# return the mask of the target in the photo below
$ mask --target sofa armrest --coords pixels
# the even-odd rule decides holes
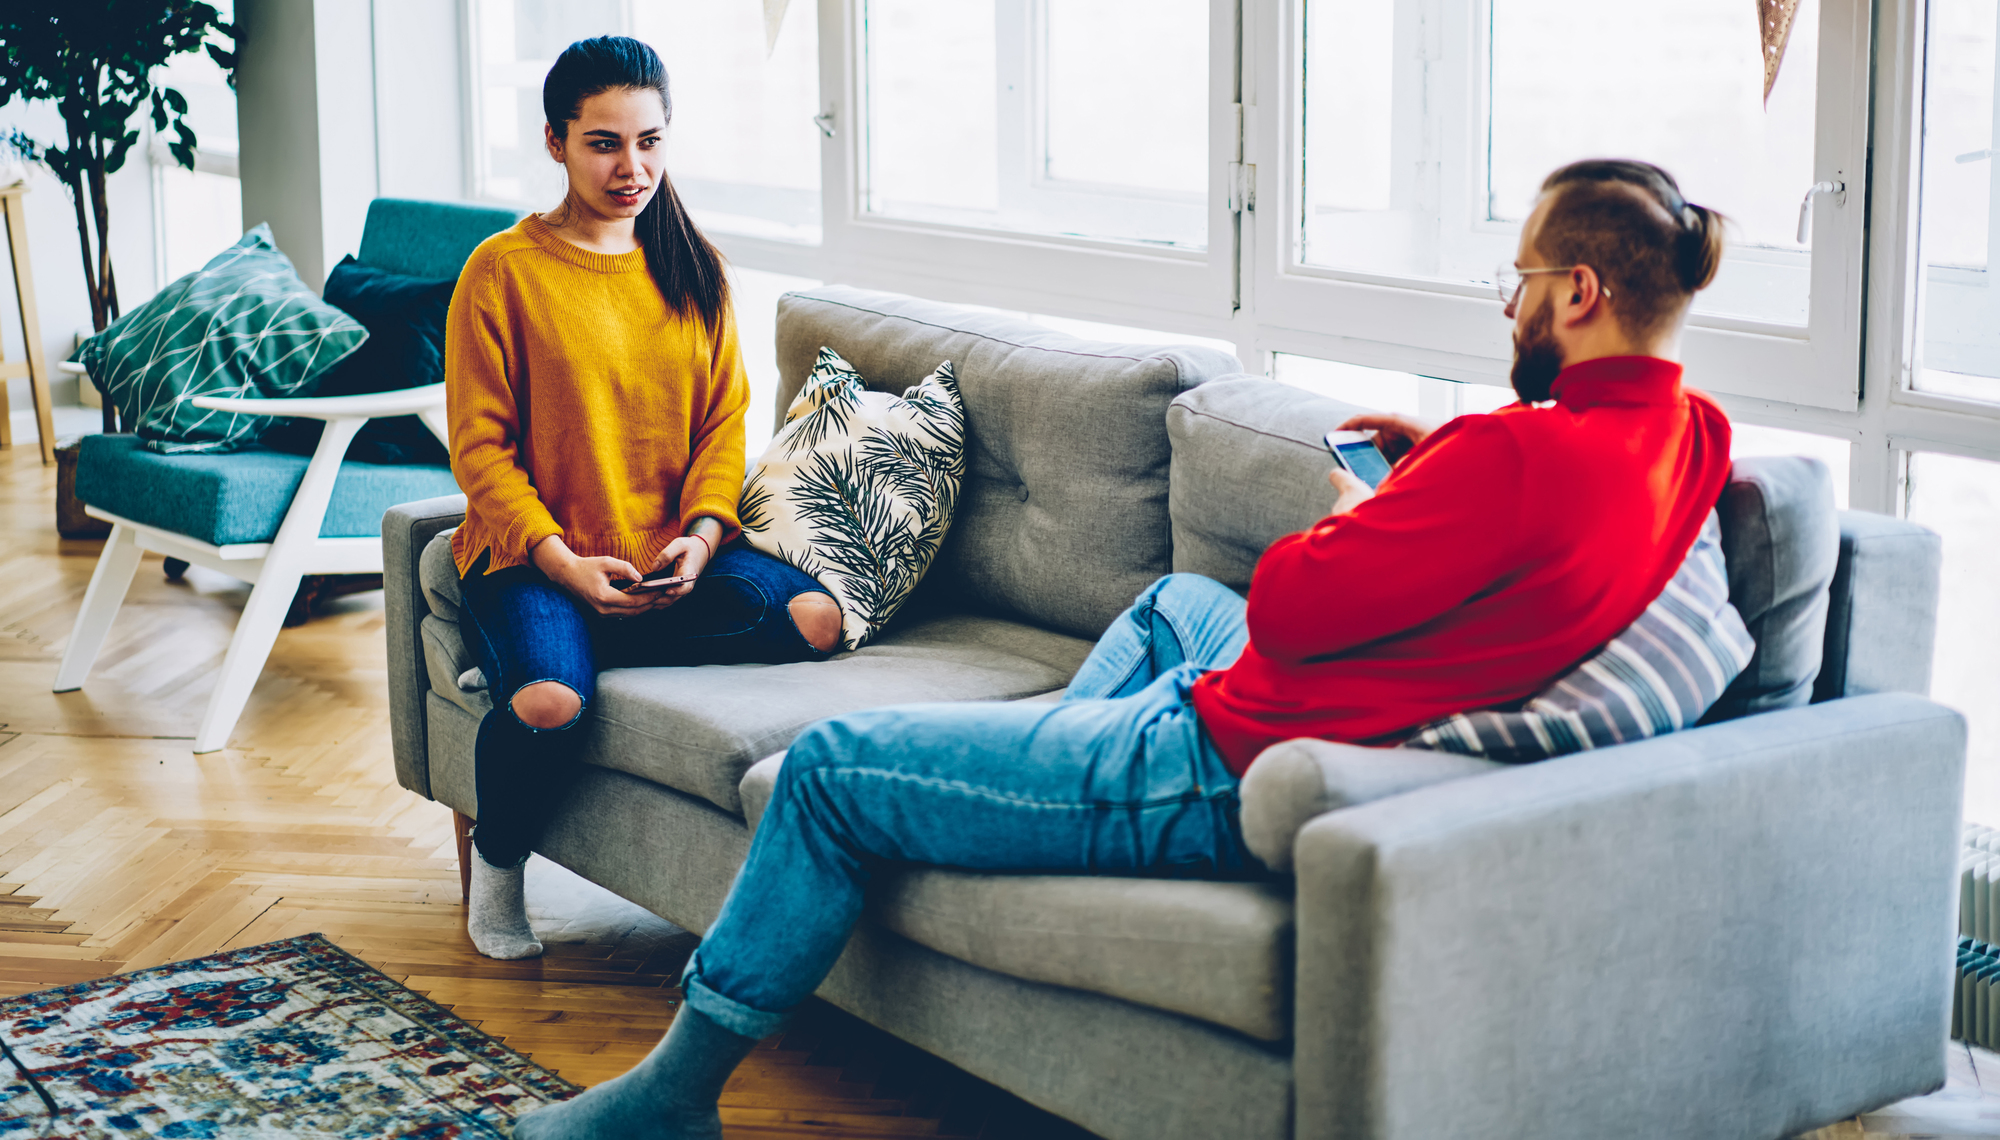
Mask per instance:
[[[1276,743],[1259,754],[1245,775],[1240,788],[1240,817],[1247,846],[1272,872],[1289,873],[1293,868],[1293,846],[1298,833],[1310,820],[1325,813],[1378,800],[1429,785],[1505,769],[1510,766],[1479,757],[1425,750],[1374,748],[1304,738]]]
[[[1942,544],[1940,535],[1920,525],[1888,516],[1857,511],[1841,511],[1839,519],[1839,557],[1830,592],[1822,667],[1815,684],[1814,701],[1881,692],[1929,693],[1941,582]]]
[[[1297,837],[1296,1120],[1299,1137],[1711,1135],[1790,1136],[1943,1083],[1966,730],[1959,714],[1918,697],[1866,696],[1777,712],[1439,785],[1314,818]]]
[[[425,694],[428,682],[420,624],[430,609],[423,595],[419,566],[422,552],[435,535],[462,522],[467,502],[462,494],[401,504],[390,508],[383,517],[383,554],[388,677],[393,751],[399,784],[428,798],[432,796],[428,768]]]
[[[780,752],[761,760],[749,768],[738,787],[749,832],[754,836],[775,787],[776,780],[786,753]]]

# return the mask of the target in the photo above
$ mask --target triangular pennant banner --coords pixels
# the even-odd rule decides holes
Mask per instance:
[[[767,59],[772,55],[788,8],[789,0],[762,0],[764,24],[767,46]]]
[[[1780,70],[1799,0],[1757,0],[1762,49],[1764,80],[1764,98],[1767,103]],[[783,0],[766,0],[767,14],[771,4]]]

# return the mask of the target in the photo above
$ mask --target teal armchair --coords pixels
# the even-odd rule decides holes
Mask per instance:
[[[448,465],[362,463],[345,458],[356,433],[371,418],[418,415],[440,440],[446,439],[444,384],[365,395],[267,400],[197,396],[195,405],[220,411],[318,419],[326,424],[311,458],[260,447],[224,454],[159,455],[130,435],[86,436],[79,457],[77,490],[89,514],[113,524],[55,679],[57,693],[81,688],[110,629],[144,551],[153,551],[238,578],[253,585],[194,741],[196,754],[223,749],[263,668],[303,576],[382,572],[381,518],[391,505],[458,491]],[[455,278],[478,243],[519,219],[511,209],[380,198],[370,204],[357,260],[376,268],[418,277]]]

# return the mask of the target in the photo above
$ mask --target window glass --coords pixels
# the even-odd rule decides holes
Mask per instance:
[[[633,34],[657,48],[670,73],[675,107],[668,152],[669,174],[700,225],[719,230],[816,243],[820,240],[820,130],[812,120],[818,112],[817,24],[813,4],[800,1],[790,4],[776,40],[768,49],[760,5],[710,0],[639,0],[632,8]]]
[[[226,175],[185,170],[168,159],[155,165],[157,203],[161,224],[158,229],[161,285],[196,271],[236,242],[243,235],[240,179]],[[320,282],[307,283],[316,289]]]
[[[1784,429],[1732,420],[1732,457],[1801,455],[1818,459],[1828,466],[1836,505],[1840,509],[1848,508],[1852,445],[1847,440],[1805,432]]]
[[[165,145],[171,134],[156,135],[149,149],[154,175],[157,286],[162,286],[201,267],[239,239],[243,231],[240,180],[232,174],[217,171],[232,169],[238,146],[236,93],[221,68],[204,51],[179,55],[156,72],[155,82],[178,91],[187,101],[186,121],[196,135],[197,166],[208,168],[192,171],[181,167]],[[232,5],[225,0],[218,7],[224,20],[232,20]],[[126,298],[128,307],[138,298]]]
[[[478,81],[474,90],[479,129],[475,169],[477,197],[540,208],[553,204],[564,193],[563,171],[545,154],[541,86],[556,56],[574,40],[605,34],[629,34],[652,45],[668,69],[675,110],[667,141],[667,172],[700,225],[714,230],[814,243],[820,236],[818,95],[817,30],[812,4],[792,3],[774,44],[769,43],[758,6],[676,0],[473,0]]]
[[[746,455],[753,460],[762,453],[774,433],[778,379],[775,326],[778,300],[784,292],[817,287],[822,282],[731,265],[729,271],[741,355],[751,388],[751,401],[746,413]]]
[[[2000,290],[1993,287],[1990,254],[1995,183],[1991,173],[1996,154],[1994,133],[1996,0],[1931,0],[1925,57],[1924,128],[1920,230],[1926,267],[1923,291],[1921,366],[1915,379],[1918,387],[1945,394],[2000,402]]]
[[[1413,374],[1384,370],[1310,357],[1279,353],[1273,355],[1273,379],[1327,397],[1374,410],[1415,417],[1420,415],[1420,377]]]
[[[1766,101],[1756,5],[1738,0],[1695,0],[1671,6],[1608,5],[1591,0],[1493,0],[1483,30],[1443,20],[1416,0],[1310,0],[1304,6],[1303,212],[1297,253],[1307,265],[1463,283],[1489,281],[1497,264],[1514,260],[1519,229],[1546,174],[1564,163],[1589,157],[1634,157],[1657,163],[1674,174],[1689,198],[1731,216],[1735,251],[1715,285],[1698,297],[1697,310],[1803,326],[1808,316],[1810,254],[1797,238],[1800,201],[1813,180],[1818,0],[1801,0],[1775,87]]]
[[[1207,0],[865,0],[866,210],[875,214],[937,223],[1203,248],[1207,242],[1208,8]]]
[[[1510,387],[1466,383],[1297,355],[1274,353],[1273,379],[1329,397],[1373,410],[1408,416],[1436,427],[1461,415],[1487,413],[1518,401]]]
[[[1970,729],[1966,805],[1966,818],[1989,824],[2000,824],[2000,703],[1993,698],[2000,689],[2000,593],[1993,589],[1992,568],[2000,563],[2000,464],[1935,453],[1917,453],[1910,456],[1908,517],[1941,533],[1944,546],[1942,587],[1931,697],[1966,714]]]

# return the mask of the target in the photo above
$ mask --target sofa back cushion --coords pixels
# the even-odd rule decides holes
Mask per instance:
[[[1790,456],[1737,459],[1718,506],[1730,579],[1730,598],[1758,645],[1751,661],[1704,718],[1704,723],[1809,703],[1823,659],[1829,594],[1840,550],[1840,534],[1829,469],[1816,458]]]
[[[776,406],[782,412],[798,392],[823,346],[849,361],[873,389],[901,394],[947,359],[954,363],[967,422],[967,472],[949,535],[923,589],[945,591],[955,604],[992,607],[1069,634],[1094,638],[1147,586],[1173,568],[1168,496],[1167,408],[1177,395],[1241,367],[1229,353],[1191,346],[1137,346],[1085,341],[1020,319],[884,293],[835,286],[788,294],[779,300],[776,347],[781,381]]]
[[[1915,523],[1865,511],[1839,511],[1840,555],[1830,592],[1824,658],[1812,695],[1815,702],[1879,692],[1904,692],[1926,695],[1930,692],[1941,582],[1942,536]]]
[[[1325,433],[1353,415],[1369,410],[1259,377],[1235,376],[1212,382],[1176,398],[1167,416],[1167,428],[1172,450],[1169,505],[1173,529],[1173,570],[1201,574],[1240,590],[1247,589],[1258,558],[1275,539],[1307,528],[1327,514],[1335,496],[1326,476],[1334,463],[1322,443]]]

